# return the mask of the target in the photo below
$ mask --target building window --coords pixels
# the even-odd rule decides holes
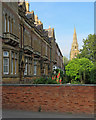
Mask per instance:
[[[11,19],[10,26],[10,31],[12,34],[12,21]]]
[[[47,55],[47,44],[46,46],[46,57]]]
[[[37,61],[34,61],[34,75],[38,74],[37,73]]]
[[[24,75],[27,75],[27,71],[28,61],[26,57],[25,62],[25,68]]]
[[[11,74],[13,74],[13,63],[14,59],[13,52],[11,52]]]
[[[11,19],[10,26],[10,32],[13,33],[13,19]]]
[[[8,17],[8,32],[10,32],[10,19]]]
[[[9,52],[8,51],[4,51],[3,54],[3,74],[9,74]]]
[[[17,72],[17,53],[15,53],[15,75]]]
[[[4,23],[5,21],[4,25],[5,23],[5,33],[7,28],[6,27],[7,19],[7,15],[5,15]]]
[[[29,62],[28,67],[29,65],[28,70],[28,74],[31,75],[32,73],[32,59],[29,59]]]

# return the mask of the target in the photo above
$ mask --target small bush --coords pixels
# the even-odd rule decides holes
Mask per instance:
[[[53,81],[51,77],[47,78],[49,77],[44,78],[46,77],[42,77],[38,79],[35,79],[33,82],[33,84],[57,84],[57,83],[54,79]]]
[[[81,82],[73,79],[71,80],[71,84],[81,84]]]

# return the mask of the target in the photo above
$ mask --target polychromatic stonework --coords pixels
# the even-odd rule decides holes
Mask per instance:
[[[78,45],[76,32],[76,29],[74,28],[73,41],[70,54],[70,60],[73,60],[71,59],[76,58],[76,55],[79,54]]]

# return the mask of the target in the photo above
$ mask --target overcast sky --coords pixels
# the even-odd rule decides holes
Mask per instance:
[[[45,29],[46,29],[50,26],[55,29],[55,34],[56,40],[62,52],[62,54],[68,58],[69,58],[70,54],[71,45],[73,40],[74,25],[76,29],[78,43],[79,45],[79,49],[82,48],[83,42],[83,38],[85,38],[89,35],[87,34],[93,34],[94,32],[94,2],[30,2],[30,11],[34,10],[35,15],[37,14],[39,19],[42,21],[44,28]]]

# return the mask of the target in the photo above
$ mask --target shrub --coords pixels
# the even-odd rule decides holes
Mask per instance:
[[[33,84],[57,84],[57,83],[54,79],[53,81],[51,77],[48,77],[44,78],[46,77],[42,77],[38,79],[35,79],[33,82]]]

